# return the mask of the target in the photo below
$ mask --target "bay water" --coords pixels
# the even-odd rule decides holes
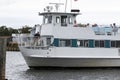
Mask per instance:
[[[47,69],[49,68],[35,69],[29,69],[29,68],[26,63],[21,53],[19,52],[7,52],[6,55],[6,79],[11,80],[120,80],[120,70],[119,66],[118,68],[79,68],[75,69],[74,67],[74,69],[64,68],[55,68]]]

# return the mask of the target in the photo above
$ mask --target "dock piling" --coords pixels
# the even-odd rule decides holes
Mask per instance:
[[[7,38],[0,37],[0,80],[8,80],[6,79],[5,78],[5,71],[6,57],[6,46]]]

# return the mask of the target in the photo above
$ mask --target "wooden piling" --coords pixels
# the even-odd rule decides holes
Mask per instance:
[[[1,37],[0,38],[0,80],[6,80],[5,77],[5,70],[6,56],[6,46],[7,38]]]

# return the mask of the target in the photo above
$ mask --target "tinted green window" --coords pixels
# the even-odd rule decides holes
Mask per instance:
[[[77,40],[76,39],[72,39],[72,47],[77,47]]]
[[[53,45],[57,47],[59,46],[59,39],[54,39]]]
[[[105,48],[110,48],[110,40],[105,40]]]
[[[92,48],[94,47],[94,40],[89,40],[89,47]]]

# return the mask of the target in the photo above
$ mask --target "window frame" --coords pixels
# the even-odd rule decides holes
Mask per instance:
[[[71,43],[71,40],[68,39],[61,39],[59,40],[59,47],[71,47],[71,45],[72,43]],[[67,43],[69,41],[69,45]],[[62,44],[65,44],[62,46]],[[62,44],[61,44],[62,41]],[[63,43],[63,42],[65,42]]]
[[[56,16],[56,22],[57,24],[62,23],[60,21],[60,17],[58,16]]]
[[[116,48],[116,47],[116,40],[111,40],[110,43],[110,47],[112,48]],[[112,41],[113,42],[115,42],[115,43],[113,43],[114,45],[113,47],[112,45]]]
[[[73,24],[73,21],[71,16],[68,16],[68,24]]]
[[[95,40],[94,41],[94,46],[99,48],[100,46],[100,41],[99,40]],[[96,45],[96,41],[99,43],[97,44]]]
[[[68,16],[66,15],[62,15],[61,18],[61,26],[63,27],[67,27],[68,21],[67,23]]]

